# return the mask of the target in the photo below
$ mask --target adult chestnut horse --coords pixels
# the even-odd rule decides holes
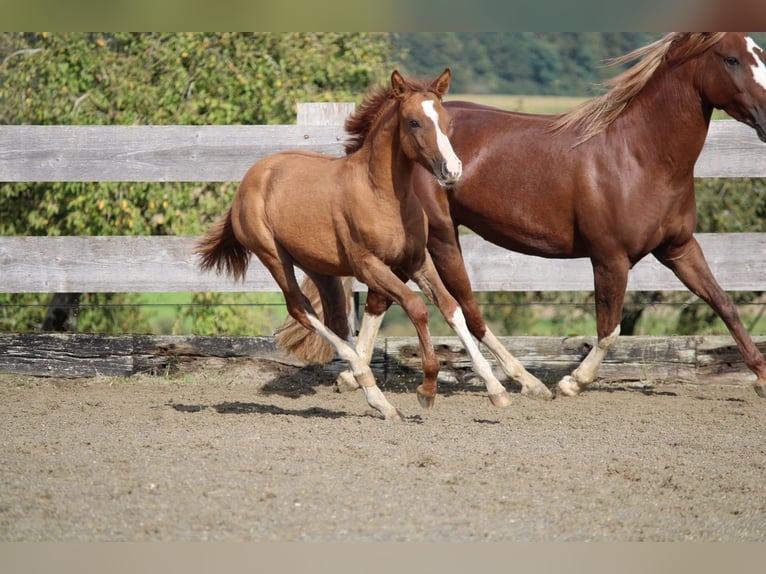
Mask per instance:
[[[493,243],[518,252],[550,258],[590,258],[594,273],[598,343],[576,369],[557,384],[563,395],[576,395],[594,380],[601,361],[618,336],[629,269],[650,253],[675,273],[690,290],[706,301],[725,322],[751,371],[756,374],[755,391],[766,397],[766,362],[745,329],[735,306],[716,281],[693,234],[697,220],[692,171],[705,141],[714,107],[755,129],[759,139],[766,141],[766,58],[762,49],[743,33],[673,33],[620,59],[639,62],[611,81],[612,90],[561,116],[544,116],[502,112],[459,102],[447,104],[453,119],[452,139],[465,165],[462,180],[445,193],[420,170],[414,174],[416,188],[430,220],[428,249],[447,287],[460,302],[472,333],[488,346],[492,339],[476,305],[460,254],[457,227],[461,223]],[[532,394],[546,394],[541,384],[518,372],[516,363],[510,363],[505,370]],[[492,351],[503,365],[503,349]]]
[[[549,258],[590,258],[594,273],[598,343],[579,366],[557,384],[560,394],[575,395],[593,381],[603,358],[618,336],[628,272],[637,262],[650,253],[672,270],[690,290],[705,300],[725,322],[750,369],[756,374],[755,391],[766,397],[766,362],[743,326],[735,306],[716,281],[693,234],[697,220],[692,170],[704,144],[713,109],[721,109],[752,128],[766,142],[766,59],[763,51],[744,33],[675,33],[623,57],[620,62],[639,61],[611,81],[611,90],[563,115],[535,115],[507,112],[463,102],[447,102],[453,120],[451,138],[464,166],[462,179],[448,190],[438,186],[424,170],[414,170],[414,184],[429,219],[428,249],[445,284],[460,303],[473,336],[486,345],[508,376],[520,383],[524,394],[550,398],[550,391],[527,371],[501,346],[485,324],[475,300],[460,251],[458,225],[464,225],[491,242],[511,250]]]
[[[199,241],[196,251],[201,257],[201,269],[223,271],[237,279],[245,276],[251,252],[256,254],[282,290],[290,316],[302,326],[322,336],[350,365],[356,381],[363,387],[368,403],[389,419],[401,419],[401,415],[383,396],[368,365],[373,348],[350,346],[346,300],[339,276],[354,276],[369,287],[368,308],[378,316],[391,299],[403,306],[418,332],[423,362],[423,382],[417,389],[422,406],[432,407],[439,368],[428,330],[428,312],[424,303],[403,281],[412,278],[442,312],[464,342],[478,372],[484,376],[491,393],[501,405],[509,399],[469,333],[459,306],[443,285],[426,250],[427,224],[422,206],[411,186],[412,171],[418,164],[443,185],[455,185],[463,168],[447,136],[450,119],[441,102],[449,87],[451,74],[448,68],[429,85],[408,82],[396,71],[392,74],[390,89],[371,92],[345,126],[351,136],[345,157],[339,158],[299,151],[279,153],[260,160],[245,174],[227,214]],[[319,288],[323,310],[324,323],[301,291],[293,269],[297,264]]]

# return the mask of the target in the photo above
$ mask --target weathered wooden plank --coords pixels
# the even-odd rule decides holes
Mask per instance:
[[[45,376],[67,377],[122,376],[133,374],[132,336],[86,335],[88,334],[24,333],[25,334],[3,334],[0,338],[0,372]]]
[[[300,149],[337,156],[343,153],[342,142],[346,139],[341,125],[314,125],[310,126],[288,125],[272,126],[250,125],[222,126],[37,126],[0,125],[0,181],[11,182],[97,181],[184,182],[239,181],[252,164],[262,157],[284,150]]]
[[[263,156],[287,149],[303,149],[334,155],[342,155],[342,143],[345,138],[342,121],[353,104],[333,104],[315,112],[310,105],[299,106],[299,118],[307,125],[161,126],[49,126],[10,125],[0,126],[0,181],[12,182],[93,181],[239,181],[251,164]],[[766,150],[751,128],[735,121],[718,120],[712,122],[706,143],[695,169],[696,177],[766,177]]]
[[[706,141],[701,154],[695,166],[695,177],[719,177],[723,178],[740,177],[766,177],[766,145],[758,139],[755,130],[735,120],[716,120],[711,123]]]
[[[198,270],[193,250],[197,238],[170,236],[22,237],[0,237],[0,292],[46,293],[51,292],[192,292],[277,291],[276,284],[257,258],[252,258],[246,281],[237,283],[214,273],[203,273]],[[461,241],[468,271],[475,291],[589,291],[594,288],[589,260],[555,260],[521,255],[493,245],[474,235],[464,235]],[[744,233],[740,234],[700,234],[698,238],[718,279],[725,289],[732,291],[756,291],[766,289],[766,265],[762,262],[766,249],[766,234]],[[638,264],[629,277],[628,289],[673,291],[686,289],[677,278],[650,256]],[[365,287],[357,284],[356,288],[361,291]]]
[[[310,103],[297,103],[297,121],[298,125],[307,125],[314,126],[318,125],[331,126],[339,126],[344,124],[346,118],[354,112],[356,107],[355,103],[351,102],[314,102]]]
[[[559,260],[527,256],[509,251],[489,243],[474,235],[462,235],[461,240],[465,263],[475,291],[593,291],[593,277],[590,262],[586,259]],[[754,291],[766,289],[766,266],[763,261],[766,250],[766,234],[755,233],[729,234],[698,234],[697,238],[717,279],[727,291]],[[666,268],[653,257],[649,256],[637,264],[629,276],[628,289],[634,291],[658,290],[663,291],[683,291],[687,288]]]
[[[699,342],[695,337],[634,337],[622,337],[605,359],[599,372],[600,377],[607,380],[637,381],[654,380],[695,381],[697,377],[696,355]],[[596,337],[519,337],[500,337],[501,341],[509,350],[532,373],[548,384],[552,384],[576,368],[596,343]],[[387,365],[378,369],[389,376],[407,371],[420,372],[420,358],[416,338],[387,337],[382,352]],[[453,371],[471,371],[471,362],[456,337],[434,337],[434,346],[444,369],[440,375],[443,381],[454,378]],[[482,347],[482,353],[494,365],[493,357]],[[501,371],[495,367],[496,374],[500,379],[504,377]],[[725,337],[712,345],[725,345]]]
[[[0,292],[179,292],[248,291],[271,292],[278,290],[271,276],[255,257],[253,261],[245,282],[236,282],[225,277],[199,271],[193,250],[196,238],[170,236],[30,237],[0,237]]]
[[[248,357],[300,365],[298,361],[277,350],[272,337],[221,337],[34,333],[30,334],[0,334],[0,372],[54,377],[127,376],[140,372],[170,372],[177,363],[212,357]],[[607,356],[598,377],[608,381],[661,381],[702,383],[713,380],[749,384],[755,379],[746,367],[731,338],[727,336],[621,337]],[[533,373],[550,385],[577,366],[595,342],[595,337],[500,337],[501,342]],[[377,340],[372,363],[373,372],[381,383],[400,383],[403,377],[417,383],[422,373],[416,337],[390,337]],[[436,337],[434,341],[436,352],[443,365],[441,381],[469,380],[473,378],[470,363],[457,337]],[[332,377],[347,366],[337,359],[325,367],[325,376]],[[755,337],[756,346],[766,353],[766,337]],[[492,365],[495,361],[483,350]]]

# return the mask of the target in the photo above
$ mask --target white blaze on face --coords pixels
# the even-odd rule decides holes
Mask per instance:
[[[762,59],[763,51],[749,35],[746,39],[747,48],[755,60],[755,64],[751,66],[754,79],[760,86],[766,89],[766,65]]]
[[[451,176],[456,178],[460,176],[462,172],[462,164],[453,149],[449,139],[440,128],[438,120],[438,115],[435,109],[433,101],[427,100],[422,103],[423,110],[427,117],[433,121],[436,132],[438,149],[446,162],[446,168]]]

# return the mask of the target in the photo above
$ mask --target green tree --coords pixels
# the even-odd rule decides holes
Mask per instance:
[[[395,52],[388,34],[354,33],[4,33],[0,35],[0,124],[294,124],[296,101],[334,101],[356,99],[371,85],[381,82],[390,71]],[[200,234],[223,212],[233,196],[235,183],[193,184],[98,183],[0,184],[0,233],[7,235],[39,235]],[[110,311],[90,312],[80,317],[79,330],[122,331],[128,324],[139,330],[147,326],[134,307],[113,306],[137,302],[132,294],[85,295],[83,304],[111,304]],[[45,314],[47,297],[22,294],[0,296],[3,305],[0,328],[21,331],[39,327]],[[252,333],[258,320],[252,313],[239,313],[215,324],[226,324],[232,331]],[[200,295],[194,313],[201,323],[211,323],[202,316],[216,308],[204,306],[209,300]],[[234,300],[257,299],[234,295]]]

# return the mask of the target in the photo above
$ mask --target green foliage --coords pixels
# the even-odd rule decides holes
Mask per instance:
[[[584,96],[594,94],[594,86],[616,73],[616,69],[604,66],[606,60],[625,54],[661,36],[655,33],[545,32],[472,32],[426,33],[399,33],[395,40],[397,46],[407,51],[406,69],[413,74],[428,74],[442,66],[451,66],[454,73],[452,91],[456,93],[497,93]]]
[[[294,124],[298,101],[339,101],[357,99],[369,86],[380,82],[390,73],[393,50],[388,34],[356,33],[0,33],[0,124],[176,124],[199,125],[222,124]],[[199,235],[222,213],[231,201],[236,183],[201,184],[95,183],[0,184],[0,233],[6,235]],[[133,303],[137,296],[129,294],[100,294],[85,298],[78,325],[79,330],[113,332],[138,319]],[[45,314],[44,297],[23,295],[0,295],[4,316],[0,329],[24,330],[39,327]],[[240,319],[241,330],[258,331],[258,319],[251,316],[228,317],[226,321],[202,317],[201,308],[214,316],[218,307],[201,307],[196,313],[201,325],[232,325]],[[111,304],[107,312],[89,311],[88,304]],[[16,307],[23,302],[39,306]],[[139,320],[135,329],[145,328]]]
[[[453,72],[452,93],[501,93],[523,95],[548,95],[591,96],[595,94],[597,85],[612,77],[625,68],[606,66],[608,60],[628,53],[663,36],[659,33],[625,32],[408,32],[395,35],[395,45],[409,54],[404,67],[409,74],[431,75],[441,67],[450,66]],[[752,37],[762,46],[766,46],[766,33],[751,33]]]

